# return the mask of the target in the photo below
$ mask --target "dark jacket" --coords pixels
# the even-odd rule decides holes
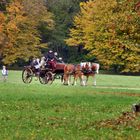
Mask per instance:
[[[45,56],[46,61],[50,61],[54,59],[54,53],[52,52],[50,53],[49,51]]]

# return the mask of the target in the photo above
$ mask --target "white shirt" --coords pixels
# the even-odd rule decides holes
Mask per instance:
[[[2,69],[2,75],[6,75],[4,76],[8,75],[8,71],[6,69]]]

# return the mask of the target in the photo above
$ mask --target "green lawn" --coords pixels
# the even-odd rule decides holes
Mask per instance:
[[[42,85],[37,81],[33,80],[32,84],[24,84],[21,79],[21,71],[10,71],[9,74],[8,81],[4,84],[1,80],[0,83],[0,139],[4,140],[34,140],[63,140],[61,139],[70,140],[93,140],[91,139],[100,140],[105,140],[122,139],[131,140],[140,139],[140,119],[139,114],[136,116],[131,113],[131,107],[133,103],[140,101],[140,76],[128,76],[106,75],[99,74],[96,78],[97,80],[97,86],[92,86],[92,78],[89,82],[89,85],[85,87],[81,87],[80,85],[74,86],[63,86],[58,79],[51,85]],[[122,115],[122,112],[128,112],[128,115]]]

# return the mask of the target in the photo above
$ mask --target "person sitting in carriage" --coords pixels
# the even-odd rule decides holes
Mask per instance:
[[[63,57],[59,57],[57,62],[60,63],[64,63],[63,59],[61,58]]]
[[[62,57],[58,57],[58,53],[56,52],[54,52],[54,57],[57,63],[64,63],[64,60],[63,62]]]
[[[54,58],[57,63],[58,60],[58,53],[56,52],[54,52]]]
[[[55,70],[56,66],[56,60],[54,52],[52,50],[48,50],[50,51],[46,54],[48,55],[45,55],[46,62],[49,66],[49,68],[51,68],[53,72]]]
[[[31,62],[31,66],[35,68],[36,72],[39,72],[40,64],[40,59],[38,58],[33,58],[33,61]]]

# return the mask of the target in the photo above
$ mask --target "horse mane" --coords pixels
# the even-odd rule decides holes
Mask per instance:
[[[86,68],[91,67],[91,62],[82,62],[80,63],[81,67]]]
[[[85,62],[81,62],[80,64],[82,69],[88,70],[91,69],[92,71],[96,71],[96,73],[100,73],[99,72],[100,65],[97,63]]]

